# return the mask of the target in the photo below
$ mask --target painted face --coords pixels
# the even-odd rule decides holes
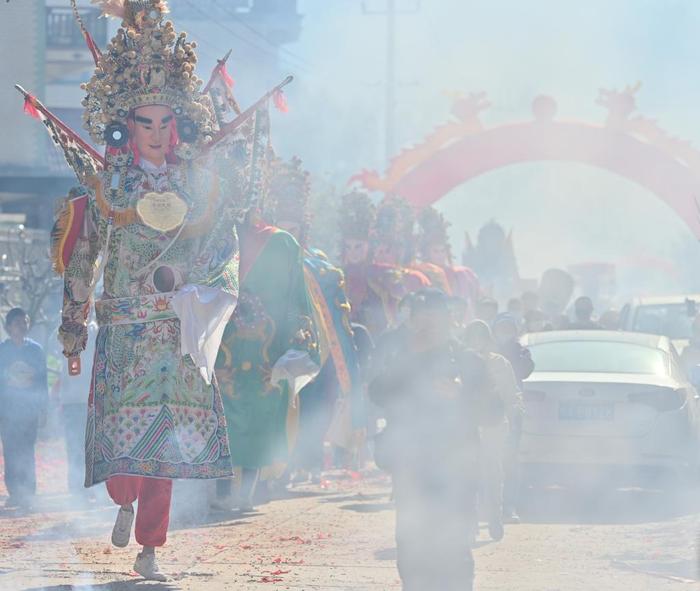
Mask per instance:
[[[346,239],[344,246],[344,264],[360,264],[365,262],[368,258],[369,246],[368,241],[355,239]]]
[[[374,254],[374,262],[382,264],[389,264],[394,265],[398,263],[398,256],[394,248],[390,245],[385,243],[381,243],[377,245]]]
[[[156,166],[161,166],[165,161],[166,154],[169,152],[172,132],[171,124],[173,117],[173,113],[169,107],[162,105],[149,105],[135,108],[133,118],[129,119],[128,124],[131,137],[141,156]]]
[[[437,265],[442,266],[446,266],[448,262],[448,255],[446,246],[443,244],[432,244],[428,249],[427,256],[428,254],[428,262]]]

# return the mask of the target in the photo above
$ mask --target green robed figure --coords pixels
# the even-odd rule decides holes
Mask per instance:
[[[310,301],[304,280],[303,251],[292,235],[280,229],[263,224],[256,213],[251,212],[239,229],[240,251],[240,292],[238,305],[226,328],[216,365],[216,373],[221,389],[228,428],[233,465],[241,471],[241,488],[238,495],[238,507],[243,510],[251,510],[258,478],[278,475],[284,467],[295,441],[298,421],[298,392],[319,372],[317,344]],[[226,510],[232,508],[230,481],[218,481],[215,507]]]

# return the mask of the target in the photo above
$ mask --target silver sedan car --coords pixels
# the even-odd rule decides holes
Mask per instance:
[[[671,469],[682,473],[697,474],[700,434],[700,403],[698,394],[681,369],[677,353],[666,336],[600,330],[596,331],[559,331],[528,334],[522,343],[530,349],[536,370],[524,383],[525,414],[520,456],[523,463],[550,469],[555,465],[608,467],[613,469],[634,467]]]

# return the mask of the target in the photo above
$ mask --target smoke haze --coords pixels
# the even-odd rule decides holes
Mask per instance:
[[[397,16],[396,53],[397,100],[395,109],[397,150],[421,141],[432,129],[448,120],[452,94],[485,90],[492,105],[481,117],[486,126],[530,120],[532,99],[540,93],[552,95],[558,103],[558,118],[603,123],[607,112],[595,103],[599,88],[623,89],[627,84],[643,83],[637,97],[638,112],[657,121],[670,134],[698,143],[700,123],[696,115],[700,85],[693,73],[700,50],[700,41],[694,33],[700,20],[700,5],[693,2],[632,0],[579,2],[554,0],[523,3],[503,0],[489,3],[452,0],[424,1],[404,0],[396,4],[407,13]],[[620,262],[638,252],[679,266],[681,275],[689,275],[697,259],[695,238],[673,211],[648,191],[612,173],[577,164],[534,163],[496,170],[456,189],[438,204],[452,222],[453,250],[460,253],[465,229],[471,234],[492,217],[513,231],[523,277],[536,277],[547,267],[587,261]],[[281,70],[292,69],[298,78],[289,90],[291,113],[275,118],[275,143],[283,155],[299,154],[313,173],[322,174],[341,183],[362,168],[384,171],[384,93],[386,16],[363,14],[362,3],[350,0],[303,0],[298,7],[304,18],[300,42],[286,47],[293,57],[282,52]],[[385,10],[384,2],[365,2],[368,12]],[[313,141],[298,142],[313,129]],[[672,289],[695,289],[693,285],[677,284]],[[255,81],[242,81],[241,88],[255,86]],[[635,224],[624,223],[633,214]],[[648,292],[659,291],[649,284]]]

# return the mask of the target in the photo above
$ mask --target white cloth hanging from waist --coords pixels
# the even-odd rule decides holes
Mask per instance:
[[[183,356],[189,355],[200,372],[207,384],[211,383],[216,359],[226,325],[237,304],[237,297],[217,288],[199,285],[186,284],[173,296],[171,304],[180,321],[181,352]]]

